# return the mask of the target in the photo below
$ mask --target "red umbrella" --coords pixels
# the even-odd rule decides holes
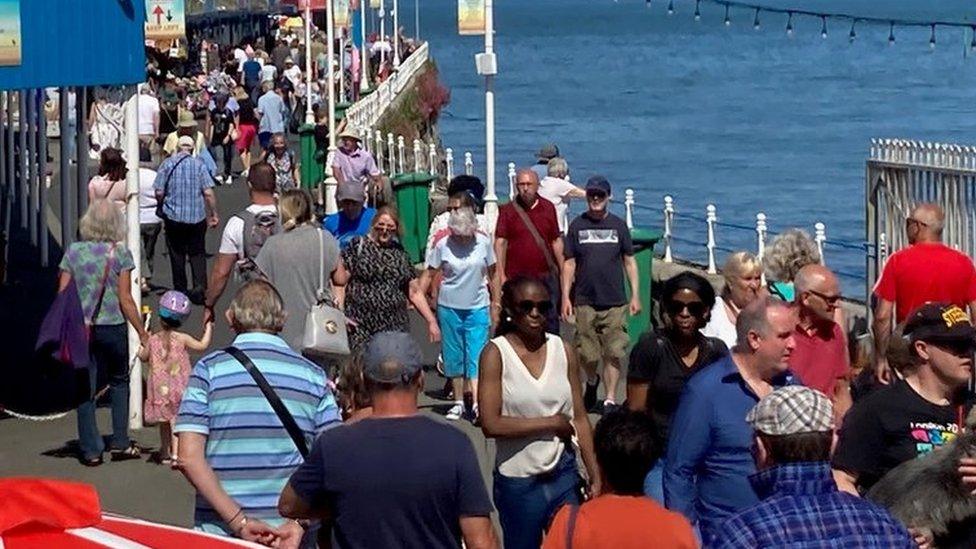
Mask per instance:
[[[210,548],[225,549],[262,546],[241,540],[213,535],[197,531],[130,518],[102,513],[97,493],[91,485],[68,481],[36,478],[0,479],[0,549],[77,548],[167,548],[178,547],[182,549]]]

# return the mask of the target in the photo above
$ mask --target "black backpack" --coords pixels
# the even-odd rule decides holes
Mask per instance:
[[[238,272],[242,279],[246,281],[258,278],[260,274],[255,261],[257,255],[269,237],[281,231],[281,225],[276,211],[263,211],[256,213],[251,212],[246,209],[235,215],[245,223],[242,232],[242,246],[244,254],[243,260],[238,263]]]

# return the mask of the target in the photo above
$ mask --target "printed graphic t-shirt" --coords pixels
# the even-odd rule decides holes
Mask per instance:
[[[954,440],[960,432],[960,419],[965,417],[956,405],[941,406],[930,402],[919,395],[906,381],[898,381],[865,397],[854,405],[845,418],[837,448],[833,458],[833,468],[858,474],[858,488],[863,491],[868,489],[889,471],[901,463],[925,454]]]
[[[603,219],[596,219],[585,213],[575,219],[570,225],[565,242],[565,257],[575,259],[576,265],[574,288],[571,293],[574,305],[587,305],[599,310],[603,310],[627,304],[624,282],[623,256],[633,256],[633,249],[630,231],[622,219],[609,213]]]

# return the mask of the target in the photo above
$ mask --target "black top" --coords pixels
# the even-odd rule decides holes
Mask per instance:
[[[233,114],[230,109],[225,107],[224,109],[213,108],[210,112],[210,118],[212,129],[211,145],[221,145],[223,141],[227,136],[233,124]]]
[[[255,107],[250,98],[246,98],[238,100],[239,110],[238,109],[239,123],[242,124],[258,125],[258,120],[255,113]]]
[[[471,441],[463,432],[427,417],[413,416],[398,418],[367,418],[353,424],[337,427],[320,434],[308,459],[291,477],[290,484],[302,499],[317,507],[327,502],[334,513],[334,534],[339,548],[378,548],[395,547],[409,549],[461,548],[460,517],[487,516],[493,511]]]
[[[565,257],[576,259],[575,279],[571,293],[574,305],[588,305],[599,310],[620,306],[628,302],[625,289],[625,273],[623,265],[623,256],[633,256],[633,248],[630,230],[622,219],[610,213],[601,219],[593,219],[587,212],[574,219],[568,229],[565,239]]]
[[[662,444],[666,444],[672,417],[678,405],[679,398],[689,377],[704,367],[727,355],[729,351],[721,340],[699,334],[698,355],[695,362],[690,367],[686,366],[674,345],[664,334],[657,333],[652,330],[643,334],[631,350],[627,377],[628,381],[648,384],[647,400],[645,404],[646,410],[653,420]]]
[[[857,485],[863,493],[889,471],[898,465],[943,445],[954,439],[960,431],[960,425],[965,416],[961,406],[953,405],[941,406],[924,399],[906,381],[896,381],[856,402],[845,418],[832,464],[835,469],[843,470],[858,476]]]

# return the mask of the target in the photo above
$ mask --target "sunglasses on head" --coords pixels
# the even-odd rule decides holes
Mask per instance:
[[[665,308],[669,315],[673,317],[678,315],[687,309],[690,315],[696,317],[702,317],[708,309],[703,302],[699,301],[690,302],[670,301],[665,304]]]
[[[515,304],[517,312],[524,315],[527,315],[531,313],[533,309],[537,309],[540,314],[545,315],[551,311],[552,305],[550,301],[542,301],[522,300]]]

